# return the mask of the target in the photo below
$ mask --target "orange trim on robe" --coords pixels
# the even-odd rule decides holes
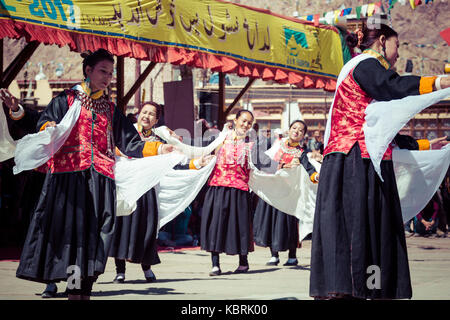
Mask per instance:
[[[155,141],[151,142],[146,142],[144,147],[142,153],[144,157],[158,155],[158,149],[159,147],[162,143],[158,141]]]
[[[310,177],[310,179],[312,182],[316,184],[317,183],[319,182],[315,180],[315,176],[316,177],[318,173],[316,172],[314,172]]]
[[[197,170],[196,166],[194,164],[194,159],[192,159],[191,161],[190,159],[189,168],[189,169],[193,170]]]
[[[435,76],[429,76],[427,77],[421,77],[420,82],[419,91],[421,95],[433,92],[433,86],[437,77]]]
[[[419,150],[430,150],[430,141],[426,139],[421,139],[417,140],[417,142],[419,146]]]
[[[41,126],[40,131],[43,131],[46,127],[48,125],[49,121],[46,122]]]

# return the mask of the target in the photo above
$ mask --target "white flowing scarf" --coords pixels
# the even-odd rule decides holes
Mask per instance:
[[[418,151],[413,151],[401,149],[393,149],[393,163],[397,186],[400,199],[403,219],[404,223],[408,221],[418,214],[427,204],[431,199],[439,187],[444,178],[450,164],[450,143],[440,150]]]
[[[28,134],[18,141],[15,154],[15,165],[13,168],[13,173],[17,174],[25,170],[35,169],[44,164],[59,150],[69,136],[71,131],[78,119],[81,111],[81,102],[79,99],[75,99],[73,103],[59,124],[54,127],[47,127],[46,129],[34,134]],[[81,86],[78,85],[73,88],[76,90],[82,90]]]
[[[2,162],[14,157],[15,147],[16,149],[16,143],[12,138],[10,135],[8,128],[6,117],[3,109],[3,105],[4,104],[0,103],[0,162]]]
[[[162,138],[169,144],[173,145],[190,159],[200,157],[204,155],[208,155],[216,149],[225,139],[230,130],[226,125],[224,128],[216,139],[209,144],[208,146],[204,147],[198,147],[187,145],[183,143],[171,135],[166,126],[162,126],[154,129],[155,134]]]
[[[117,199],[117,216],[132,214],[136,207],[136,201],[144,194],[159,183],[158,200],[161,212],[159,218],[163,225],[181,213],[194,199],[209,176],[214,165],[214,161],[200,170],[172,170],[175,165],[186,160],[186,155],[179,152],[173,152],[168,154],[137,159],[117,158],[114,168]],[[16,165],[13,169],[15,175],[22,171],[36,168],[47,162],[61,147],[65,142],[78,119],[81,111],[81,101],[76,98],[61,122],[54,127],[50,127],[35,134],[29,134],[18,141],[15,153],[15,161]],[[222,133],[214,144],[200,149],[185,145],[181,149],[187,154],[206,154],[210,149],[214,150],[216,144],[220,144],[226,135]],[[165,137],[169,134],[167,129],[163,128],[157,131]],[[77,85],[73,89],[82,90],[81,86]],[[4,129],[5,119],[0,123]]]
[[[430,200],[436,191],[448,168],[449,152],[447,148],[440,151],[425,151],[393,150],[393,158],[394,170],[398,187],[403,218],[407,221],[420,212]],[[365,110],[365,124],[363,125],[366,147],[375,170],[383,182],[380,165],[383,156],[394,137],[409,120],[424,109],[445,98],[450,96],[450,88],[422,95],[408,96],[404,98],[387,101],[372,101]],[[349,72],[362,61],[374,57],[367,54],[361,54],[346,63],[340,73],[336,87],[336,91],[343,80],[348,76]],[[334,97],[328,116],[325,133],[324,142],[326,148],[331,130],[332,109],[334,104]],[[442,178],[439,180],[431,180],[427,177]],[[414,183],[419,185],[409,186]],[[423,177],[422,181],[418,177]]]
[[[159,127],[153,131],[168,143],[176,146],[177,150],[168,154],[137,159],[130,159],[118,156],[115,167],[115,176],[117,192],[117,216],[130,215],[136,208],[136,201],[152,188],[156,187],[159,211],[158,213],[159,227],[163,226],[182,212],[194,200],[198,193],[206,182],[214,167],[215,157],[211,160],[209,164],[198,170],[173,170],[174,166],[179,163],[185,163],[193,155],[205,155],[210,153],[223,142],[229,129],[224,128],[219,137],[207,146],[202,148],[184,144],[169,134],[167,127]]]
[[[252,191],[259,196],[262,200],[284,213],[297,217],[299,220],[299,241],[301,241],[313,230],[313,226],[317,189],[317,184],[312,183],[308,174],[302,164],[294,168],[279,169],[275,174],[270,174],[259,170],[251,163],[251,172],[249,181],[249,185]],[[272,160],[280,148],[283,141],[277,140],[271,148],[265,152]],[[318,173],[320,170],[320,163],[312,159],[308,159],[315,168]]]

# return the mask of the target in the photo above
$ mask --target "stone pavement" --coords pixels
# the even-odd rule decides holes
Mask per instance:
[[[153,283],[146,283],[140,265],[127,263],[126,280],[124,284],[116,284],[112,282],[115,275],[114,261],[110,257],[104,274],[100,276],[93,289],[93,300],[103,299],[140,300],[224,300],[228,299],[263,300],[279,299],[290,300],[309,300],[309,271],[311,241],[304,241],[302,249],[298,249],[299,267],[282,267],[287,258],[287,252],[280,253],[281,263],[275,267],[264,266],[270,256],[268,248],[255,247],[255,251],[249,255],[250,271],[245,274],[233,274],[232,272],[237,266],[239,257],[221,255],[221,266],[223,274],[217,277],[209,277],[211,256],[198,248],[189,248],[185,250],[159,253],[162,263],[153,267],[157,280]],[[407,239],[413,290],[413,299],[450,300],[450,238],[412,238]],[[18,265],[18,261],[0,261],[0,300],[43,300],[40,295],[44,288],[43,284],[22,280],[15,277],[15,272]],[[58,283],[59,292],[65,291],[65,283]],[[55,300],[66,299],[61,296]]]

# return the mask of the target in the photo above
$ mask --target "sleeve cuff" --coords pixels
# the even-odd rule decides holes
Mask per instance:
[[[48,125],[49,121],[46,122],[41,126],[40,131],[46,130],[45,129],[47,125]]]
[[[311,182],[316,183],[318,183],[318,180],[317,182],[316,177],[318,173],[316,172],[314,172],[310,177]]]
[[[431,145],[430,144],[429,140],[427,139],[421,139],[417,140],[417,141],[419,148],[419,150],[430,150]]]
[[[420,79],[420,83],[419,90],[420,94],[425,94],[433,92],[433,86],[437,77],[435,76],[430,76],[428,77],[421,77]]]
[[[189,164],[189,169],[193,170],[197,170],[202,168],[201,167],[199,163],[199,159],[192,159]]]
[[[146,142],[143,149],[142,153],[144,157],[158,155],[158,151],[162,144],[161,142],[157,141],[153,142]]]
[[[19,110],[15,112],[10,109],[9,110],[9,114],[11,119],[14,120],[19,120],[23,118],[25,114],[25,112],[22,106],[19,103],[18,108],[19,106]]]

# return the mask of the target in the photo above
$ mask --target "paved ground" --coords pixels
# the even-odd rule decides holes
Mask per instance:
[[[115,285],[112,281],[115,275],[114,261],[110,258],[105,272],[94,286],[92,299],[173,300],[218,300],[231,299],[268,300],[275,299],[298,300],[312,299],[308,296],[310,272],[309,268],[311,241],[305,241],[302,248],[298,250],[300,265],[296,267],[284,267],[280,265],[287,259],[287,252],[281,253],[281,264],[276,267],[264,266],[269,257],[269,249],[257,247],[249,256],[250,270],[247,274],[232,274],[238,263],[238,257],[221,255],[221,266],[224,273],[218,277],[210,277],[208,273],[210,269],[210,255],[196,248],[173,252],[161,252],[160,256],[162,263],[152,267],[158,279],[156,283],[146,283],[139,265],[127,263],[126,283]],[[407,238],[413,289],[413,299],[450,299],[450,238]],[[18,265],[18,261],[0,261],[0,300],[41,300],[40,294],[45,287],[41,284],[15,278],[15,272]],[[58,286],[59,291],[64,291],[66,285],[61,282]],[[63,296],[56,299],[65,299]]]

